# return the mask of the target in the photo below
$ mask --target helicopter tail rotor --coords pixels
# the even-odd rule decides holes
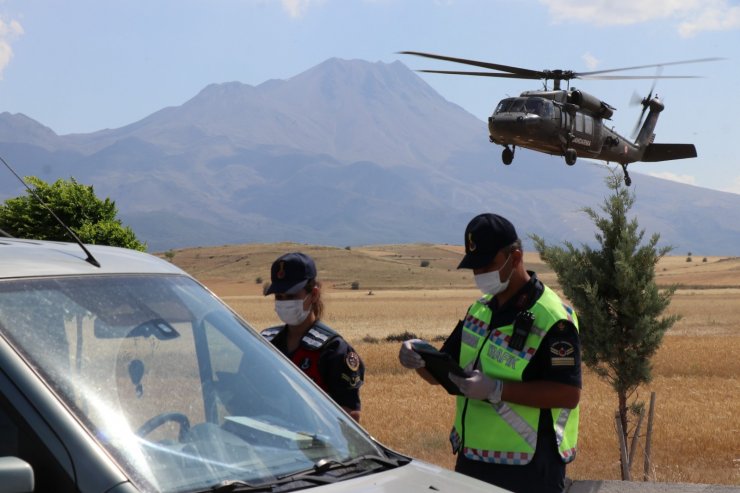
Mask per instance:
[[[632,131],[631,137],[634,141],[638,134],[644,119],[645,114],[649,106],[650,97],[645,97],[637,104],[641,104],[643,107],[641,111],[640,115]]]
[[[643,97],[635,90],[633,92],[628,105],[632,107],[640,105],[642,102]]]
[[[648,108],[652,99],[658,78],[660,78],[662,70],[662,66],[658,66],[657,70],[650,89],[648,95],[642,99],[635,90],[630,101],[630,105],[634,106],[638,104],[642,105],[642,109],[640,115],[631,135],[632,139],[636,139]]]

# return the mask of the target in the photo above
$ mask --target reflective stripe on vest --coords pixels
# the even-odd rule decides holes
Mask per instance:
[[[525,464],[530,462],[536,448],[540,409],[507,402],[492,405],[486,401],[467,399],[458,395],[456,420],[451,439],[454,450],[461,450],[468,459],[504,464]],[[480,353],[479,366],[486,375],[504,380],[521,381],[523,373],[550,328],[559,320],[568,319],[578,328],[577,318],[571,308],[564,305],[553,291],[546,286],[543,293],[531,310],[535,317],[535,323],[521,351],[509,349],[508,345],[513,329],[512,324],[493,329],[488,339],[484,339],[488,331],[492,313],[487,304],[491,296],[483,297],[472,305],[463,323],[460,366],[470,366]],[[559,452],[564,462],[570,462],[575,456],[579,412],[576,408],[572,410],[564,409],[552,409],[552,420]],[[462,414],[465,407],[465,443],[461,444],[456,430],[462,430]]]

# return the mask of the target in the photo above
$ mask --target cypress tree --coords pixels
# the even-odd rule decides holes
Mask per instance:
[[[597,230],[595,237],[599,247],[595,249],[583,244],[580,249],[566,241],[564,247],[548,246],[543,238],[533,235],[535,246],[541,257],[555,272],[564,293],[576,309],[579,317],[582,361],[600,377],[609,383],[617,395],[619,420],[621,420],[625,443],[629,444],[629,411],[640,413],[644,404],[636,400],[635,393],[639,386],[650,382],[652,378],[652,357],[659,347],[666,331],[679,319],[680,315],[660,316],[668,306],[677,286],[660,288],[655,281],[655,268],[658,261],[671,251],[671,247],[657,248],[659,234],[654,234],[643,244],[645,232],[640,229],[636,218],[629,219],[628,214],[636,198],[622,183],[621,178],[612,174],[605,179],[610,192],[600,209],[603,215],[591,207],[582,209],[591,219]]]

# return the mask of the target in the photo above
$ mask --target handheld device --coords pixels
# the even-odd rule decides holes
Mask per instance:
[[[422,341],[413,343],[413,349],[425,360],[425,367],[429,372],[445,389],[450,395],[462,395],[462,393],[454,382],[449,379],[449,374],[451,373],[458,376],[465,377],[469,376],[468,372],[461,368],[458,364],[449,354],[441,352],[430,344]]]

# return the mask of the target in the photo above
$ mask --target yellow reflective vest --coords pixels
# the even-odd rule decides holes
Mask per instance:
[[[464,368],[474,362],[479,353],[480,357],[479,369],[492,378],[521,382],[523,373],[550,328],[559,320],[570,320],[578,330],[577,316],[571,307],[563,304],[557,294],[546,286],[541,296],[530,310],[535,316],[534,324],[521,351],[510,348],[508,343],[513,331],[513,324],[494,328],[488,337],[492,313],[488,305],[491,296],[487,295],[475,302],[470,308],[463,323],[459,364]],[[531,462],[536,448],[540,409],[502,401],[494,405],[484,400],[467,399],[463,396],[457,396],[455,425],[452,431],[451,439],[454,450],[463,453],[468,459],[501,464],[522,465]],[[553,426],[560,456],[565,463],[571,462],[575,457],[578,433],[579,407],[573,409],[551,409]]]

